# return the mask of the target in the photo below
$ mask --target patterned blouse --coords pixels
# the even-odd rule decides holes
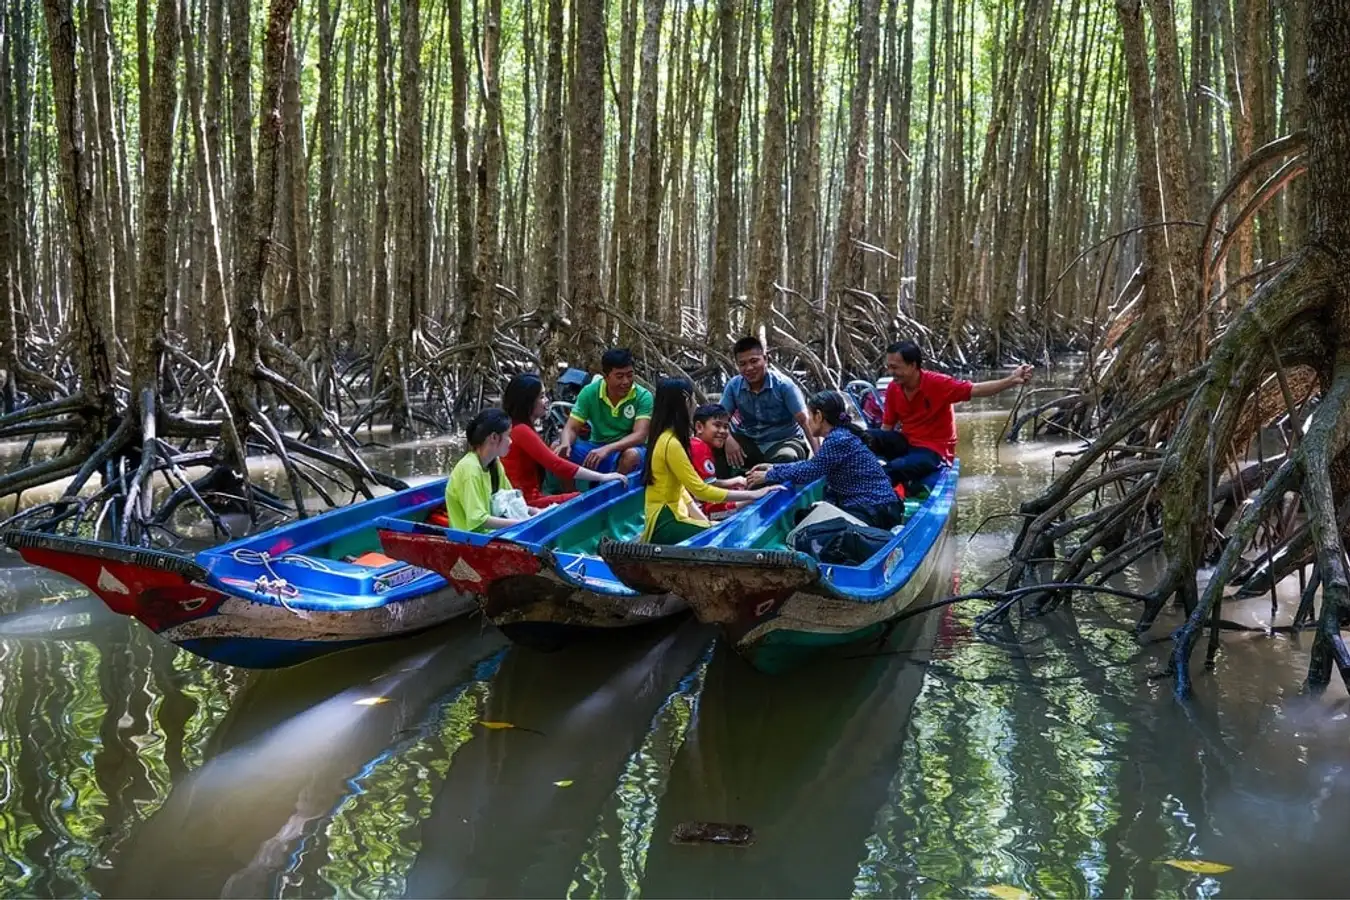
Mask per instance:
[[[813,457],[803,462],[775,465],[766,476],[766,482],[804,486],[822,477],[826,479],[825,500],[839,507],[875,507],[897,502],[898,498],[880,461],[860,437],[847,427],[836,427],[826,437]]]

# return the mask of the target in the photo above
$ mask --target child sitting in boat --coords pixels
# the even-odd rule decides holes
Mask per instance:
[[[467,429],[469,450],[453,469],[446,488],[446,512],[450,527],[464,531],[490,531],[524,522],[525,517],[505,517],[493,514],[493,500],[499,493],[514,490],[499,459],[511,449],[511,420],[501,408],[490,408],[480,411],[470,422]],[[526,516],[533,516],[538,510],[526,509]]]
[[[764,484],[789,484],[804,486],[823,477],[825,481],[825,500],[871,526],[888,530],[904,522],[904,504],[896,495],[882,463],[864,442],[862,430],[850,421],[845,400],[837,391],[823,391],[812,396],[807,402],[809,424],[814,435],[822,439],[817,454],[807,461],[756,468],[746,481],[751,488]]]
[[[782,490],[780,486],[767,486],[752,490],[731,490],[706,483],[695,469],[690,457],[694,388],[686,378],[666,378],[661,381],[656,392],[642,483],[646,485],[645,500],[646,524],[642,539],[652,543],[675,544],[694,536],[709,526],[710,522],[694,500],[717,503],[755,500],[774,490]]]
[[[626,476],[616,472],[601,473],[562,458],[548,447],[535,429],[535,425],[548,411],[548,402],[541,379],[533,373],[520,373],[511,378],[503,394],[502,405],[511,422],[509,451],[502,457],[501,463],[512,484],[521,491],[527,504],[532,507],[541,508],[565,502],[577,496],[577,492],[543,495],[541,484],[544,471],[550,472],[566,483],[574,479],[593,482],[626,481]]]
[[[696,409],[693,416],[694,435],[690,442],[690,455],[695,469],[704,481],[729,490],[745,489],[745,478],[740,476],[720,480],[716,479],[715,453],[723,448],[730,433],[730,418],[726,409],[719,404],[705,404]],[[726,502],[722,503],[702,503],[702,510],[709,515],[734,509],[738,504]]]

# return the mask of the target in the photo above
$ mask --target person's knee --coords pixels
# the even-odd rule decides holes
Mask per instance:
[[[617,471],[622,474],[628,474],[635,471],[641,467],[642,461],[642,456],[635,448],[630,448],[625,450],[620,454],[617,465]]]

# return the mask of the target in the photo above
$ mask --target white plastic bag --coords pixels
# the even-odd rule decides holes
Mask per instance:
[[[510,519],[523,520],[530,517],[529,508],[519,489],[497,491],[492,497],[491,510],[493,516]]]

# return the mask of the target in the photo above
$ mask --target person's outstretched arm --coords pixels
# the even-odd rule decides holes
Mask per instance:
[[[975,398],[993,396],[1010,388],[1030,382],[1034,369],[1031,364],[1021,364],[1011,374],[1001,379],[975,383],[971,387],[971,397]]]

